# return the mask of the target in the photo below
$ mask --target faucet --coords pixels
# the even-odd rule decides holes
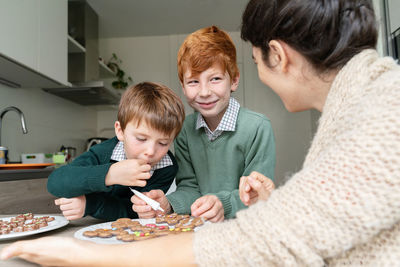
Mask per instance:
[[[22,128],[23,133],[25,134],[28,132],[26,126],[25,118],[23,113],[19,108],[12,106],[11,106],[4,109],[0,112],[0,147],[1,145],[1,136],[2,120],[3,116],[9,111],[14,111],[18,113],[20,117]]]

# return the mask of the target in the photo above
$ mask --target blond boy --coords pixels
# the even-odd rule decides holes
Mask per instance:
[[[47,186],[49,192],[60,198],[55,201],[67,219],[72,220],[88,215],[105,220],[114,220],[121,217],[138,218],[137,214],[132,209],[130,199],[132,195],[129,186],[141,191],[149,191],[157,188],[162,192],[167,192],[178,170],[176,161],[172,153],[168,150],[174,139],[180,131],[185,116],[183,104],[177,95],[169,88],[160,84],[144,82],[127,89],[120,100],[118,119],[115,123],[115,137],[95,146],[75,159],[72,163],[57,169],[50,175]]]

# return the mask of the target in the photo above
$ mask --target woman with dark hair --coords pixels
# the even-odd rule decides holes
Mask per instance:
[[[236,219],[206,226],[194,234],[185,234],[119,246],[102,246],[69,239],[50,238],[18,242],[7,248],[1,253],[2,259],[17,256],[47,265],[87,265],[106,266],[150,265],[255,266],[341,266],[345,265],[394,266],[400,263],[400,67],[390,58],[379,58],[374,48],[377,40],[376,22],[370,1],[354,0],[250,0],[243,15],[242,38],[253,44],[253,57],[257,66],[260,79],[277,93],[289,111],[316,109],[322,112],[317,131],[302,168],[283,186],[272,192],[267,201],[256,201],[268,197],[260,183],[261,177],[243,177],[240,187],[242,200],[251,207],[238,213]],[[64,250],[68,249],[75,259],[70,259]]]

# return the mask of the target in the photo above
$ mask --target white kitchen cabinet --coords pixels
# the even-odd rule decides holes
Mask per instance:
[[[67,84],[67,14],[68,10],[67,5],[67,0],[2,0],[0,3],[0,34],[2,37],[0,44],[0,78],[13,84],[17,87],[54,87]]]
[[[39,38],[38,31],[38,24],[39,18],[38,14],[39,10],[39,0],[2,0],[0,10],[0,34],[1,38],[0,47],[0,53],[19,62],[28,67],[35,69],[37,68],[38,52],[38,42]]]
[[[40,0],[39,5],[39,42],[38,65],[38,71],[62,83],[67,85],[67,56],[68,58],[67,49],[67,30],[68,10],[67,1]]]

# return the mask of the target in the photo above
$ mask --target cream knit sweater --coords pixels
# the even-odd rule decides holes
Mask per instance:
[[[197,263],[202,266],[357,266],[400,266],[400,67],[390,58],[379,58],[375,50],[365,50],[349,61],[338,74],[331,87],[320,119],[318,129],[301,171],[297,173],[283,186],[274,191],[267,201],[260,201],[248,209],[237,213],[237,219],[205,227],[195,234],[194,249]]]

